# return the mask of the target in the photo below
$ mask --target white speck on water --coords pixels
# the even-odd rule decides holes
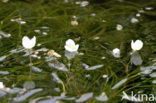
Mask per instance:
[[[81,96],[79,99],[76,99],[76,102],[80,103],[84,102],[88,100],[92,97],[93,97],[93,93],[92,92],[90,93],[86,93],[82,95]]]
[[[117,88],[123,84],[127,81],[127,78],[124,79],[120,81],[112,87],[112,89],[116,89]]]

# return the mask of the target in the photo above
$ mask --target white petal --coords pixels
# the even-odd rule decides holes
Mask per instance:
[[[68,39],[66,42],[66,45],[75,45],[75,43],[72,39]]]
[[[36,42],[36,37],[34,36],[31,40],[26,36],[25,35],[22,39],[22,44],[24,48],[29,49],[33,48],[35,46]]]
[[[131,48],[134,50],[140,50],[143,46],[143,42],[140,40],[136,40],[135,43],[132,39],[131,44]]]
[[[75,51],[77,51],[79,47],[78,43],[75,48]]]

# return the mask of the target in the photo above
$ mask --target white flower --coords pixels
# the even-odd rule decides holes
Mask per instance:
[[[72,39],[68,39],[66,42],[65,49],[70,52],[77,52],[77,51],[79,47],[78,43],[77,46],[74,41]]]
[[[135,51],[140,50],[143,46],[143,42],[140,40],[136,40],[135,43],[132,39],[131,44],[131,48]]]
[[[36,37],[35,36],[31,39],[30,39],[26,36],[25,35],[22,39],[22,44],[24,48],[29,49],[33,48],[35,46],[36,42]]]
[[[80,7],[84,7],[88,5],[90,3],[87,1],[82,1],[80,5],[82,6]]]
[[[76,26],[78,25],[78,21],[74,20],[75,21],[71,21],[71,25]]]
[[[123,26],[119,24],[117,24],[116,29],[120,31],[121,30],[123,29]]]
[[[134,18],[132,18],[131,21],[131,23],[137,23],[138,21],[138,19]]]
[[[112,53],[114,57],[119,58],[120,58],[120,49],[116,48],[114,49],[113,49]]]
[[[0,82],[0,89],[3,89],[4,87],[3,82]]]

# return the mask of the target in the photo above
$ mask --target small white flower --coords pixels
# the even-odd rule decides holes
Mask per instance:
[[[4,87],[3,82],[0,82],[0,89],[3,89]]]
[[[139,13],[137,13],[136,16],[139,17],[142,15]]]
[[[120,58],[120,49],[116,48],[114,49],[113,49],[112,53],[114,57],[119,58]]]
[[[74,41],[72,39],[68,39],[66,42],[65,49],[70,52],[77,52],[77,51],[79,47],[78,43],[77,46]]]
[[[71,25],[76,26],[78,25],[78,21],[74,20],[75,21],[71,21]]]
[[[139,20],[135,18],[132,18],[131,21],[131,23],[135,23],[139,22]]]
[[[143,42],[140,40],[136,40],[135,43],[132,39],[131,44],[131,48],[135,51],[140,50],[143,46]]]
[[[31,49],[35,46],[36,42],[36,37],[35,36],[31,39],[30,39],[26,36],[25,35],[22,39],[22,43],[23,47],[27,49]]]
[[[87,1],[82,1],[80,5],[82,6],[80,7],[84,7],[88,5],[90,3]]]
[[[123,26],[119,24],[117,24],[116,29],[120,31],[121,30],[123,29]]]

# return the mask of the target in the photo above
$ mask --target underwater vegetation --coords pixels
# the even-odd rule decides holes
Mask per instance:
[[[156,0],[83,0],[1,0],[0,3],[0,103],[101,103],[105,102],[108,103],[151,102],[156,101],[156,39]]]

